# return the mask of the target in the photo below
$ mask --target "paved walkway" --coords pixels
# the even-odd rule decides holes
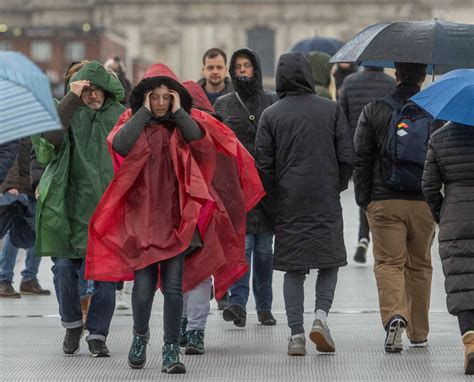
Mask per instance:
[[[347,191],[342,195],[346,228],[345,235],[350,264],[341,270],[334,305],[328,321],[336,346],[336,355],[320,355],[308,338],[306,357],[288,357],[286,353],[289,330],[286,325],[282,289],[283,278],[281,272],[274,273],[274,313],[278,322],[276,327],[264,327],[257,324],[254,302],[250,299],[247,328],[239,329],[223,320],[213,300],[205,338],[206,352],[203,356],[182,356],[189,373],[179,376],[161,374],[162,298],[160,292],[155,299],[147,367],[141,370],[133,370],[127,367],[127,356],[131,335],[132,318],[131,311],[118,311],[113,320],[108,342],[111,358],[92,359],[83,340],[79,354],[74,356],[64,356],[61,347],[64,331],[60,326],[55,296],[43,297],[26,296],[16,300],[0,299],[0,381],[109,381],[128,380],[233,381],[314,381],[318,380],[365,381],[474,381],[463,375],[463,351],[456,319],[446,312],[443,278],[436,243],[433,247],[433,265],[434,269],[431,317],[430,347],[423,349],[409,349],[405,338],[406,349],[402,354],[387,355],[383,350],[384,333],[380,322],[375,281],[372,270],[372,259],[366,266],[357,267],[352,261],[357,235],[357,210],[353,201],[353,191]],[[313,271],[306,281],[305,327],[310,330],[313,317],[315,275]],[[49,258],[42,262],[39,277],[43,286],[53,290]],[[15,274],[17,288],[24,256],[19,256]]]

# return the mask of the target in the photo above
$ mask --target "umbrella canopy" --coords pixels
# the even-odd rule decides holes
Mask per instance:
[[[332,56],[345,44],[341,41],[335,38],[319,37],[315,36],[315,37],[305,39],[297,43],[289,49],[289,52],[299,52],[306,55],[310,52],[314,51],[318,51],[326,53]]]
[[[439,74],[458,68],[474,68],[474,50],[472,44],[474,40],[474,25],[449,22],[435,19],[430,21],[380,23],[370,26],[357,34],[332,57],[330,63],[345,62],[354,62],[366,66],[393,67],[395,61],[427,64],[431,67],[426,71],[432,74],[434,68],[434,73]]]
[[[48,78],[37,66],[21,53],[8,51],[0,51],[0,144],[20,138],[47,131],[61,129],[62,127],[53,101]]]
[[[450,72],[411,98],[411,100],[420,106],[437,119],[451,121],[463,124],[474,126],[474,69],[460,69]]]

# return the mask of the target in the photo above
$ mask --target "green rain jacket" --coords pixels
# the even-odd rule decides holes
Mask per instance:
[[[105,90],[109,95],[101,109],[94,110],[82,104],[75,113],[57,151],[47,139],[37,137],[33,140],[38,161],[48,165],[39,183],[40,195],[38,201],[36,215],[36,254],[40,256],[63,257],[79,259],[85,257],[87,242],[89,220],[98,203],[114,174],[111,160],[107,147],[106,139],[125,108],[117,101],[123,99],[124,90],[119,80],[108,73],[98,62],[92,61],[72,77],[70,81],[88,80]]]
[[[331,56],[323,52],[315,51],[309,53],[307,57],[311,67],[312,71],[313,78],[315,83],[315,90],[317,95],[325,98],[332,99],[332,98],[328,89],[330,84],[331,78],[331,65],[329,62]]]

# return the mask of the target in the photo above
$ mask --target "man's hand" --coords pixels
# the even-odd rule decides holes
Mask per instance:
[[[180,109],[181,107],[181,103],[179,93],[171,89],[169,89],[169,92],[172,98],[172,113],[174,113]]]
[[[153,90],[151,90],[145,93],[145,95],[143,105],[147,110],[151,112],[150,99],[149,100],[150,95]]]
[[[74,93],[76,96],[81,97],[82,92],[85,87],[89,87],[90,85],[90,81],[86,80],[78,80],[80,81],[75,81],[71,83],[70,84],[70,91]]]
[[[11,188],[6,191],[14,196],[18,196],[19,194],[19,190],[16,188]]]

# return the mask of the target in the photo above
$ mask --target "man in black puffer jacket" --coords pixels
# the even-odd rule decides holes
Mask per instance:
[[[249,49],[243,48],[234,52],[230,61],[229,72],[235,91],[219,98],[214,105],[217,114],[235,133],[237,137],[251,155],[255,157],[255,141],[258,122],[263,111],[269,106],[278,100],[277,94],[263,89],[261,67],[259,59],[255,53]],[[253,254],[253,289],[259,321],[264,325],[275,325],[276,321],[271,313],[272,295],[273,251],[272,249],[274,226],[274,213],[271,201],[267,195],[247,216],[246,239],[246,253],[248,264],[252,265],[252,252]],[[246,324],[246,306],[249,295],[249,272],[230,288],[230,305],[224,309],[223,316],[225,321],[233,321],[236,326],[243,328]]]
[[[350,125],[353,138],[355,131],[359,117],[363,109],[367,104],[383,97],[395,91],[396,83],[394,79],[383,72],[383,68],[373,67],[366,66],[362,72],[352,74],[345,78],[341,87],[338,101],[345,113]],[[366,252],[370,239],[369,235],[370,231],[366,213],[361,207],[359,210],[359,231],[358,244],[354,259],[358,263],[366,263]]]
[[[379,295],[379,300],[382,322],[386,331],[385,352],[400,352],[403,348],[401,335],[405,329],[413,347],[426,346],[429,329],[428,316],[430,300],[432,270],[430,249],[434,234],[434,222],[429,208],[424,199],[422,191],[402,191],[388,186],[386,180],[387,168],[391,168],[391,162],[384,150],[386,140],[391,121],[392,109],[384,100],[369,103],[363,110],[357,126],[354,141],[357,156],[353,174],[357,204],[367,211],[373,242],[374,268]],[[391,95],[403,104],[419,91],[425,77],[426,64],[396,63],[397,90]]]

